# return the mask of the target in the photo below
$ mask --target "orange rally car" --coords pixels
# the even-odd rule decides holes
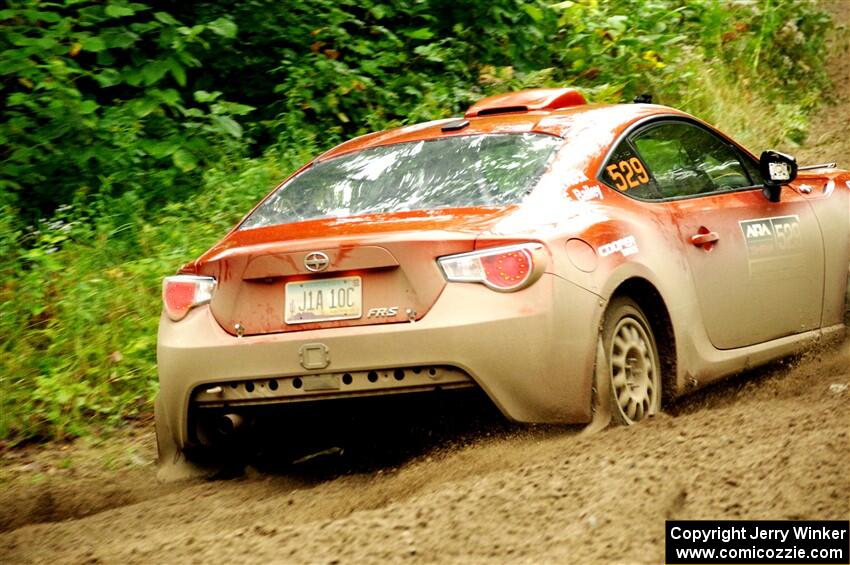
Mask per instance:
[[[594,105],[573,89],[536,89],[495,96],[478,101],[461,119],[445,119],[366,135],[341,144],[308,163],[271,192],[221,242],[163,282],[164,307],[158,333],[159,394],[155,405],[160,461],[171,464],[241,430],[255,408],[328,399],[479,387],[509,419],[522,422],[583,423],[602,412],[627,425],[659,412],[663,400],[723,377],[795,352],[814,340],[844,332],[848,299],[850,175],[831,164],[799,168],[788,155],[767,151],[759,158],[712,127],[681,111],[653,104]]]

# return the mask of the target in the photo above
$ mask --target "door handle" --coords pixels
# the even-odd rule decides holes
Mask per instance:
[[[708,231],[703,233],[703,232],[693,235],[690,239],[692,244],[698,247],[700,247],[717,242],[719,239],[719,235],[715,232]]]

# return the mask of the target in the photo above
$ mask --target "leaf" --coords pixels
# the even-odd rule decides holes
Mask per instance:
[[[150,89],[147,93],[169,106],[177,106],[182,102],[180,94],[176,89],[166,89],[162,90],[158,89]]]
[[[140,144],[143,150],[149,155],[157,159],[172,155],[180,148],[173,143],[168,141],[163,141],[143,140]]]
[[[126,16],[130,16],[134,14],[135,10],[127,6],[122,6],[111,4],[105,7],[105,13],[109,16],[113,18],[118,18]]]
[[[138,39],[138,35],[122,29],[118,29],[118,30],[106,32],[101,35],[108,48],[114,48],[125,49],[133,45]]]
[[[208,92],[204,90],[198,90],[194,92],[194,100],[200,103],[204,103],[211,102],[215,100],[220,96],[221,92]]]
[[[227,116],[211,116],[212,120],[218,125],[220,130],[236,138],[241,138],[242,134],[242,127],[233,119]]]
[[[165,12],[156,12],[154,15],[155,19],[160,22],[167,25],[180,25],[180,22],[173,17],[169,14]]]
[[[91,52],[97,52],[104,51],[107,47],[104,41],[99,37],[89,37],[81,41],[83,50]]]
[[[138,117],[144,117],[155,111],[159,106],[159,102],[153,98],[147,97],[132,100],[131,107],[134,113]]]
[[[61,20],[61,16],[54,12],[34,10],[25,10],[24,13],[31,22],[45,22],[54,23]],[[9,12],[14,12],[10,10]],[[3,19],[8,19],[4,17]]]
[[[80,104],[79,109],[79,113],[84,115],[94,113],[99,106],[96,101],[92,100],[85,100]]]
[[[108,68],[110,69],[103,69],[102,72],[92,75],[101,87],[108,87],[116,85],[121,82],[121,76],[119,72],[114,69]]]
[[[249,113],[257,109],[253,106],[243,104],[227,102],[226,107],[227,112],[233,115],[244,115]]]
[[[169,70],[169,65],[163,61],[154,61],[144,66],[142,70],[142,75],[144,79],[144,83],[147,85],[152,85],[159,81]]]
[[[42,37],[37,39],[34,44],[41,50],[46,51],[51,49],[58,44],[56,40],[50,37]]]
[[[430,29],[426,28],[421,28],[406,32],[407,36],[412,39],[422,40],[426,40],[430,39],[434,37],[434,33]]]
[[[68,401],[72,399],[73,395],[73,391],[68,388],[58,388],[54,397],[57,403],[61,405],[65,405]]]
[[[172,154],[173,163],[184,172],[188,172],[196,168],[198,163],[194,154],[184,149],[179,149]]]
[[[207,27],[216,34],[227,39],[231,39],[236,36],[238,29],[236,24],[229,19],[221,17],[207,24]]]
[[[186,86],[186,74],[184,69],[182,65],[178,62],[172,58],[168,60],[169,69],[176,82],[181,86]]]
[[[523,4],[522,9],[537,23],[542,21],[544,17],[542,10],[537,6],[533,4]]]
[[[439,48],[436,44],[431,44],[429,45],[423,45],[415,48],[414,51],[416,54],[424,57],[433,62],[441,63],[445,60]]]
[[[378,20],[380,20],[388,16],[392,15],[393,12],[391,7],[381,4],[377,4],[369,9],[370,13]]]
[[[608,28],[609,32],[613,32],[614,35],[621,35],[627,29],[628,17],[621,15],[615,15],[610,17],[606,20],[606,24]]]

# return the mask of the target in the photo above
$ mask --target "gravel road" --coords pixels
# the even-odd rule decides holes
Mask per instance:
[[[150,463],[132,470],[92,473],[78,479],[47,475],[43,483],[22,483],[0,497],[0,563],[284,562],[289,563],[449,562],[466,563],[663,562],[664,519],[847,519],[850,515],[850,341],[734,379],[691,397],[645,424],[587,434],[572,428],[528,428],[483,421],[447,440],[447,434],[422,440],[410,453],[396,454],[397,438],[373,443],[385,455],[369,462],[330,454],[295,468],[248,469],[240,478],[157,485]],[[138,437],[146,443],[146,457],[153,457],[149,431]]]

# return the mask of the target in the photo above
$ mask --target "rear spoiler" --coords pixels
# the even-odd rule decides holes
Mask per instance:
[[[480,100],[471,106],[464,115],[465,118],[507,113],[516,113],[540,110],[555,110],[567,107],[582,105],[587,103],[583,95],[573,88],[545,88],[541,89],[530,89],[491,96]]]

